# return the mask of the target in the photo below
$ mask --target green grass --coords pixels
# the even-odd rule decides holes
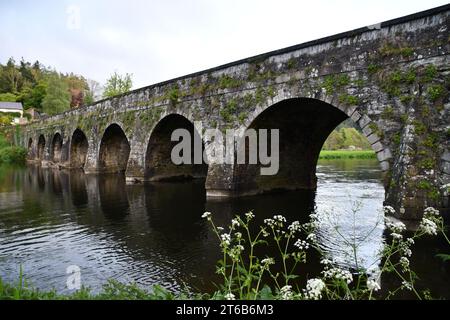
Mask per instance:
[[[156,300],[193,299],[201,299],[201,296],[189,296],[183,293],[175,295],[167,290],[155,284],[149,291],[143,289],[134,284],[126,284],[113,280],[109,280],[98,293],[94,294],[89,288],[82,288],[71,293],[63,294],[58,293],[54,290],[40,290],[33,287],[27,283],[22,274],[21,274],[17,283],[7,284],[0,279],[0,300]]]
[[[374,151],[370,150],[355,151],[347,150],[334,150],[330,151],[328,150],[324,150],[320,152],[319,160],[320,159],[376,159],[376,155]]]

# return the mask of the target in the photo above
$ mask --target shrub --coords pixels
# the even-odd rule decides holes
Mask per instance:
[[[0,165],[1,163],[14,164],[24,164],[26,159],[26,156],[27,152],[25,148],[14,146],[9,146],[0,149]]]

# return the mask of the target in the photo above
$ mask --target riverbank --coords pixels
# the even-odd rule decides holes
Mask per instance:
[[[82,287],[78,290],[65,294],[61,294],[54,290],[40,290],[28,284],[26,280],[21,276],[16,284],[4,283],[0,277],[0,300],[164,300],[187,299],[199,299],[200,296],[193,297],[186,294],[181,294],[175,295],[162,287],[157,285],[153,286],[151,291],[147,291],[134,284],[125,284],[114,280],[110,280],[105,284],[100,292],[96,294],[92,293],[90,289]]]
[[[334,159],[376,159],[376,155],[374,151],[370,150],[357,150],[359,151],[353,150],[322,150],[319,155],[319,159],[325,160]]]
[[[25,164],[27,152],[25,148],[11,145],[10,143],[2,132],[0,132],[0,164],[16,164],[20,165]]]

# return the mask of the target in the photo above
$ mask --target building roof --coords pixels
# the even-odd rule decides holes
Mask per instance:
[[[0,109],[20,110],[24,110],[23,109],[22,103],[18,102],[0,102]]]

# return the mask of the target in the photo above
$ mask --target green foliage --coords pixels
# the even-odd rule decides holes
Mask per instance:
[[[46,96],[42,102],[43,111],[47,114],[52,115],[66,111],[70,108],[70,95],[67,83],[63,82],[59,74],[54,73],[48,77],[48,84]]]
[[[322,149],[325,150],[339,150],[348,149],[352,146],[358,149],[366,150],[370,150],[371,148],[370,144],[363,134],[358,131],[354,128],[341,128],[338,130],[334,130],[329,136],[325,142]]]
[[[379,65],[373,64],[369,64],[367,69],[369,74],[372,75],[378,72],[381,68]]]
[[[345,94],[341,94],[339,97],[339,102],[345,105],[357,105],[359,104],[359,100],[358,97],[351,95]]]
[[[392,106],[388,106],[386,107],[385,107],[381,114],[381,117],[386,120],[392,120],[394,117],[394,110]]]
[[[404,58],[408,58],[413,56],[414,55],[414,51],[412,48],[408,47],[402,47],[396,44],[386,43],[384,46],[379,49],[379,53],[380,53],[382,57],[401,56]]]
[[[236,79],[228,75],[223,75],[219,78],[219,82],[218,84],[220,89],[229,89],[238,87],[243,83],[238,79]]]
[[[16,102],[18,99],[20,97],[15,94],[11,93],[3,93],[1,94],[0,95],[0,101],[5,102]]]
[[[131,90],[132,84],[132,75],[127,73],[124,75],[120,75],[116,72],[115,71],[107,81],[105,87],[103,95],[104,98],[113,97],[127,92]]]
[[[220,114],[223,119],[225,122],[229,122],[233,121],[237,108],[237,103],[235,99],[231,99],[225,106],[225,107],[220,110]]]
[[[319,159],[327,160],[334,159],[376,159],[376,154],[374,151],[370,150],[357,151],[343,150],[322,150],[319,155]]]
[[[427,88],[427,97],[431,102],[435,102],[437,100],[441,97],[443,96],[444,90],[443,86],[439,85],[433,85]]]
[[[179,87],[175,86],[169,91],[168,96],[168,98],[170,102],[172,105],[176,105],[177,104],[180,97],[180,93],[178,88]]]
[[[290,70],[294,69],[296,67],[297,61],[294,57],[292,57],[287,61],[286,66],[288,70]]]
[[[43,109],[43,102],[47,92],[49,78],[53,78],[57,74],[61,82],[64,82],[70,95],[70,107],[76,107],[83,105],[86,101],[83,101],[90,91],[87,80],[83,77],[72,73],[66,74],[62,74],[55,71],[42,65],[37,61],[33,64],[22,59],[18,64],[14,59],[10,58],[5,66],[0,64],[0,100],[22,102],[25,109],[33,107],[39,110]],[[54,89],[48,89],[51,91]]]
[[[425,74],[423,78],[423,81],[426,82],[430,82],[434,80],[434,79],[437,75],[437,68],[433,65],[428,65],[425,69]]]
[[[421,181],[417,182],[417,188],[420,189],[424,190],[428,190],[432,188],[432,186],[430,182],[426,180],[419,180]]]
[[[0,149],[0,163],[14,164],[18,164],[21,165],[25,163],[27,152],[25,148],[14,146],[4,148]]]
[[[322,84],[322,87],[325,88],[325,89],[328,94],[332,94],[337,91],[350,84],[350,79],[348,75],[346,74],[342,74],[338,75],[330,75],[326,76]]]

